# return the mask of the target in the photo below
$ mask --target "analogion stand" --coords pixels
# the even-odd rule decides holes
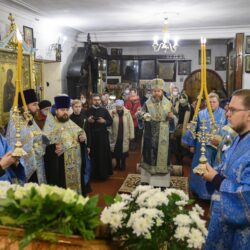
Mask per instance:
[[[142,165],[144,164],[142,162],[140,166],[141,174],[141,183],[145,183],[155,187],[170,187],[170,172],[166,173],[167,174],[161,173],[162,174],[153,173]]]

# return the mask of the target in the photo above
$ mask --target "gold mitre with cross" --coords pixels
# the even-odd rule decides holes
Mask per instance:
[[[159,89],[163,90],[164,84],[164,80],[160,78],[156,78],[152,80],[151,83],[151,89]]]

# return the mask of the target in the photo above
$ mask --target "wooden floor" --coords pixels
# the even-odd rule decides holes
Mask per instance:
[[[134,152],[129,152],[129,157],[127,158],[126,165],[126,170],[124,171],[120,171],[114,170],[114,172],[112,176],[108,179],[105,181],[92,181],[91,184],[92,189],[92,193],[90,193],[91,197],[93,195],[99,194],[99,206],[101,207],[105,207],[104,196],[106,194],[111,196],[115,196],[124,181],[129,173],[136,173],[136,166],[140,161],[140,150],[139,148]],[[195,200],[199,205],[205,209],[205,218],[208,219],[209,215],[209,209],[210,205],[209,202],[203,201],[198,199],[194,197],[190,193],[190,198],[195,199]],[[189,176],[190,168],[192,159],[186,157],[183,161],[183,172],[184,176]]]

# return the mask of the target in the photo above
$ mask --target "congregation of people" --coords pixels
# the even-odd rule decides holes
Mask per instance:
[[[174,164],[182,165],[185,158],[192,158],[189,181],[192,194],[199,199],[212,201],[211,219],[208,238],[205,249],[249,249],[242,246],[250,246],[250,222],[249,217],[250,201],[249,197],[250,185],[249,179],[250,163],[249,147],[250,143],[250,90],[237,90],[230,99],[222,100],[216,91],[211,92],[208,97],[214,118],[215,124],[211,123],[209,109],[203,99],[197,118],[196,133],[201,132],[201,123],[205,123],[206,131],[210,133],[210,140],[206,143],[207,173],[200,175],[194,174],[193,169],[198,166],[201,153],[201,142],[193,136],[189,128],[198,99],[191,100],[184,91],[174,87],[172,91],[165,92],[163,86],[163,79],[154,79],[149,87],[144,89],[144,93],[139,96],[137,89],[130,87],[125,88],[119,96],[106,92],[101,95],[97,94],[82,93],[79,99],[71,99],[68,95],[62,94],[54,97],[54,104],[47,100],[38,101],[35,91],[30,89],[24,91],[24,97],[31,117],[28,123],[23,115],[20,131],[22,145],[27,155],[20,157],[11,156],[17,142],[15,122],[10,113],[10,118],[5,134],[0,136],[0,179],[22,184],[26,182],[46,183],[72,189],[81,194],[86,195],[91,192],[91,180],[106,181],[116,171],[125,171],[130,151],[141,150],[141,165],[152,174],[165,174],[169,171],[168,166]],[[19,105],[22,115],[25,106],[20,101]],[[232,244],[235,248],[226,248]],[[219,213],[223,209],[223,216]]]

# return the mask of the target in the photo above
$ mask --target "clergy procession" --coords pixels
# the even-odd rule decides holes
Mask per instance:
[[[77,33],[74,27],[66,27],[70,40],[60,34],[57,42],[48,45],[42,31],[36,32],[37,40],[33,36],[33,28],[24,25],[21,33],[13,15],[9,13],[9,5],[0,12],[6,14],[10,23],[8,32],[4,35],[0,25],[0,228],[0,249],[38,249],[147,250],[250,250],[250,77],[250,37],[238,32],[233,38],[209,39],[183,40],[181,54],[175,54],[179,43],[169,38],[168,17],[164,17],[163,41],[159,44],[155,37],[150,53],[144,41],[119,41],[128,33],[116,34],[114,29],[110,34],[106,25],[100,34],[97,26],[93,36],[88,33]],[[72,2],[66,1],[68,5],[63,10],[63,14],[70,13]],[[36,21],[40,28],[43,18],[34,16]],[[34,6],[32,13],[38,15],[40,6]],[[53,10],[51,3],[44,0],[45,13],[47,2]],[[24,7],[26,11],[32,7],[27,3]],[[20,14],[17,18],[18,22],[24,17]],[[46,29],[55,22],[46,23]],[[62,19],[59,26],[64,28]],[[137,39],[141,37],[138,30]],[[215,9],[220,7],[214,3]]]

